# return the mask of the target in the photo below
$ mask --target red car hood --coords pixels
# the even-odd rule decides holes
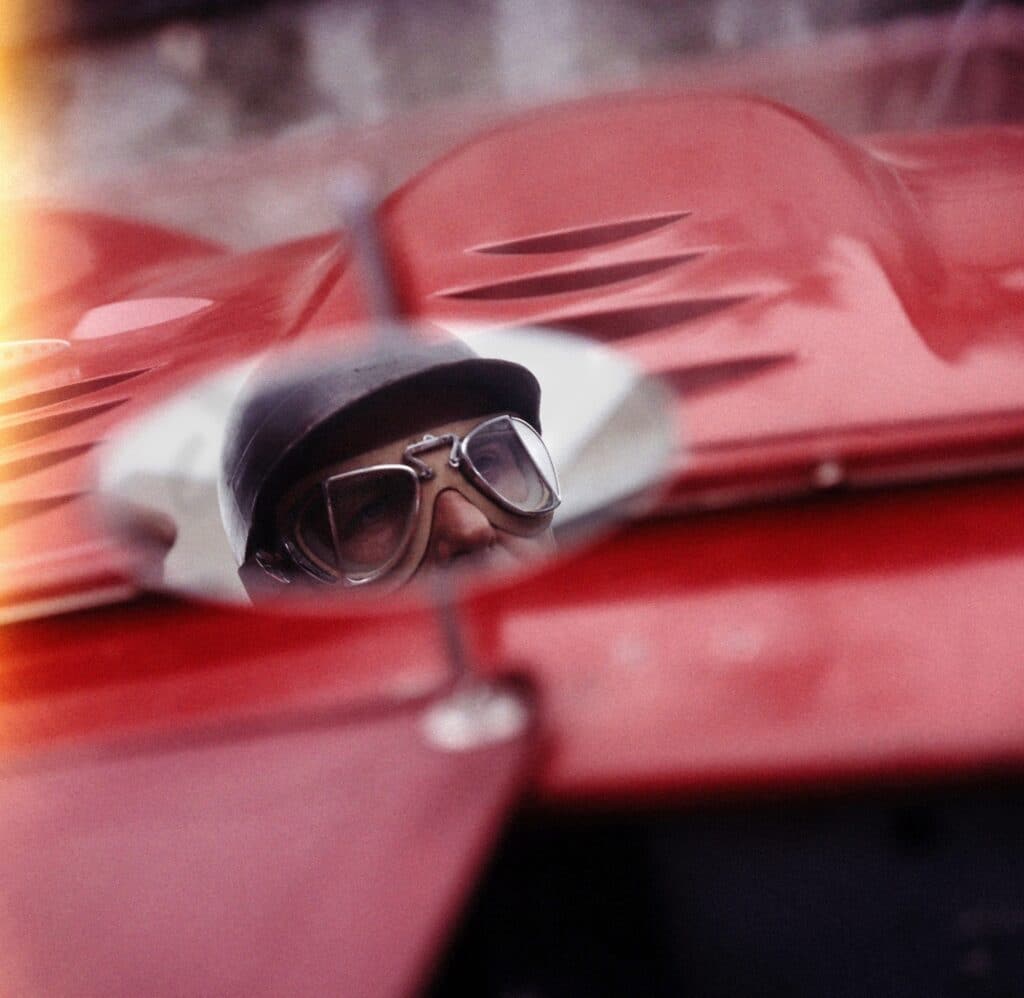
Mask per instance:
[[[381,211],[406,310],[441,325],[473,320],[513,327],[537,322],[580,332],[622,349],[676,386],[686,442],[667,503],[726,504],[751,494],[832,486],[844,480],[945,475],[1017,462],[1024,438],[1024,132],[985,128],[942,135],[847,140],[784,108],[760,100],[722,97],[637,96],[598,99],[532,114],[453,152],[389,198]],[[988,594],[960,636],[966,648],[1013,604],[1018,580],[1019,488],[994,483],[930,501],[928,529],[919,534],[920,506],[904,498],[879,509],[831,507],[788,518],[784,511],[639,527],[589,555],[558,561],[504,604],[483,598],[475,608],[483,660],[532,662],[566,741],[546,772],[547,786],[556,790],[633,779],[679,780],[682,772],[761,765],[813,769],[823,733],[837,734],[822,693],[839,649],[859,649],[880,666],[928,657],[936,689],[905,702],[932,705],[914,715],[912,746],[932,745],[932,723],[963,658],[945,638],[938,647],[928,615],[891,617],[902,606],[942,607],[968,591]],[[36,221],[38,266],[60,270],[8,318],[9,336],[59,341],[45,357],[12,356],[3,427],[3,598],[10,617],[26,616],[126,594],[134,555],[105,539],[88,504],[97,444],[115,424],[197,371],[286,337],[321,336],[362,313],[359,283],[332,234],[240,256],[150,226],[64,213]],[[96,659],[97,676],[126,676],[157,647],[165,668],[179,668],[182,641],[211,668],[270,654],[277,663],[309,656],[309,625],[292,630],[238,611],[230,624],[246,639],[224,643],[221,611],[179,608],[180,613],[24,626],[15,639],[24,659],[10,683],[62,683],[85,667],[63,655],[70,640]],[[18,716],[5,730],[40,737],[168,717],[167,699],[147,697]],[[716,717],[762,718],[769,727],[821,702],[825,727],[800,724],[736,748],[725,725],[716,743],[691,698],[705,677]],[[364,660],[382,661],[383,632],[362,622],[331,655],[344,685],[366,686]],[[1009,706],[994,677],[963,732],[964,743],[1005,738]],[[901,707],[886,693],[886,711],[846,717],[845,745],[861,765],[886,753],[865,733]],[[598,698],[613,715],[582,695],[636,660],[656,673],[642,688]],[[740,680],[721,687],[723,672],[693,673],[687,661],[717,656],[751,664]],[[701,622],[734,620],[739,602],[753,636],[715,639]],[[984,653],[994,669],[1020,658],[1012,631]],[[685,721],[703,731],[702,754],[674,735]],[[231,682],[200,700],[218,709],[238,696]],[[287,683],[315,685],[326,674],[294,670]],[[704,608],[691,623],[678,617],[687,600]],[[441,661],[430,643],[423,660],[434,670]],[[581,660],[583,633],[598,642]],[[629,637],[640,619],[648,641]],[[637,722],[651,737],[629,740]]]
[[[408,307],[442,323],[461,319],[551,325],[610,342],[669,379],[679,393],[693,464],[681,465],[676,494],[743,487],[806,486],[848,475],[936,470],[936,456],[949,465],[999,458],[1021,428],[1024,345],[1024,254],[1018,237],[1024,223],[1024,129],[985,129],[918,138],[843,139],[801,116],[761,100],[635,96],[544,112],[471,143],[395,194],[386,210],[394,245],[404,264]]]

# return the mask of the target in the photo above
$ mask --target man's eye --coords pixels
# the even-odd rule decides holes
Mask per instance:
[[[352,511],[345,518],[340,532],[343,537],[350,537],[363,531],[370,530],[388,521],[391,517],[393,504],[386,499],[379,499],[367,503]]]
[[[485,476],[488,472],[494,472],[502,469],[508,465],[507,456],[504,451],[497,448],[487,448],[478,454],[474,455],[474,462],[478,471]]]

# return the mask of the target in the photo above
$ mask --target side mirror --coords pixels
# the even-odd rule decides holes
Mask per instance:
[[[634,513],[679,455],[678,412],[669,390],[608,348],[560,332],[518,328],[513,331],[460,329],[461,350],[473,358],[456,373],[476,371],[485,362],[500,361],[499,374],[524,368],[540,384],[540,438],[523,419],[518,437],[512,422],[493,421],[486,435],[466,436],[486,416],[494,417],[512,404],[515,395],[481,398],[473,384],[465,394],[472,415],[454,409],[460,377],[423,381],[416,394],[379,391],[364,401],[341,398],[355,384],[390,383],[388,371],[371,370],[381,357],[336,345],[298,346],[224,369],[189,385],[122,429],[110,446],[101,467],[100,496],[110,527],[122,540],[151,552],[142,585],[187,596],[235,603],[277,601],[290,608],[324,610],[344,600],[413,592],[427,571],[445,503],[460,504],[459,515],[486,519],[503,549],[499,558],[450,557],[460,584],[520,570]],[[421,486],[407,444],[452,427],[457,430],[439,451],[464,465],[457,474],[432,454]],[[243,421],[250,433],[254,420],[269,448],[243,442],[246,472],[225,468]],[[389,356],[428,351],[424,332],[392,327]],[[254,499],[251,484],[273,476],[278,501],[273,507]],[[354,522],[390,526],[356,545]],[[280,435],[289,419],[310,432],[298,441]],[[557,501],[524,492],[528,486],[557,493]],[[388,426],[400,427],[397,440],[388,440]],[[495,476],[518,475],[510,487]],[[267,410],[249,411],[261,397]],[[286,525],[274,520],[287,510]],[[554,468],[545,466],[544,447]]]

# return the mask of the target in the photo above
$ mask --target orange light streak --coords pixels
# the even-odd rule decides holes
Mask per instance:
[[[25,162],[26,125],[27,109],[20,80],[23,55],[17,49],[18,40],[23,39],[23,30],[27,23],[28,0],[0,0],[0,196],[4,209],[0,214],[0,323],[18,299],[24,284],[24,254],[20,252],[21,240],[16,214],[11,211],[11,202],[16,200],[19,194],[18,167]],[[0,335],[4,339],[13,338],[17,334],[3,324]]]

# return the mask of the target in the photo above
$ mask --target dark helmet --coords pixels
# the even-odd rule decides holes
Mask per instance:
[[[250,377],[237,404],[225,438],[220,483],[221,512],[236,561],[242,566],[263,546],[272,546],[273,508],[291,484],[321,464],[341,461],[405,435],[452,420],[495,412],[509,412],[522,417],[539,431],[540,386],[528,369],[508,361],[481,358],[457,338],[436,345],[394,335],[365,353],[311,354],[300,362],[273,352]]]

